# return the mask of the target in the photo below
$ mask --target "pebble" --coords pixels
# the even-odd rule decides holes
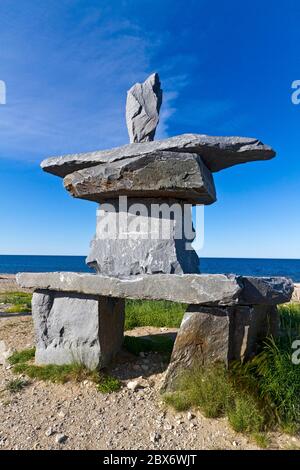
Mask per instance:
[[[127,383],[127,388],[130,390],[134,391],[139,388],[139,381],[137,380],[133,381],[131,381]]]
[[[57,434],[55,438],[55,442],[59,444],[63,443],[67,440],[67,436],[64,434]]]
[[[151,434],[150,432],[150,442],[154,443],[160,440],[161,439],[161,435],[160,434],[156,432],[152,432]]]
[[[173,425],[168,422],[167,421],[164,425],[164,430],[169,431],[173,429]]]
[[[47,429],[45,433],[46,436],[49,437],[55,433],[55,432],[51,427]]]

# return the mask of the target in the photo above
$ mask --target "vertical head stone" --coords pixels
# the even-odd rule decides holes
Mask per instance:
[[[156,73],[150,75],[144,83],[137,83],[127,92],[126,117],[127,126],[131,143],[152,141],[159,121],[159,113],[162,102],[162,90],[158,74]]]

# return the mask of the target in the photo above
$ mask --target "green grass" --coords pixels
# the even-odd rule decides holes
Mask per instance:
[[[81,364],[53,365],[37,366],[32,364],[22,363],[17,363],[13,369],[15,373],[21,373],[26,375],[32,379],[36,379],[44,381],[48,381],[54,383],[65,383],[70,381],[79,382],[90,379],[88,380],[96,381],[98,378],[98,373],[95,371],[91,371],[82,365]]]
[[[210,418],[218,418],[227,416],[230,424],[235,431],[252,434],[256,433],[260,433],[266,429],[266,420],[261,405],[249,391],[243,390],[243,392],[235,387],[231,378],[224,366],[219,363],[214,366],[194,369],[183,374],[179,379],[176,387],[177,391],[172,393],[165,393],[164,398],[165,402],[173,407],[178,411],[184,411],[194,407],[199,408],[205,417]]]
[[[141,337],[125,336],[124,341],[124,347],[130,352],[138,356],[140,352],[161,352],[159,353],[170,355],[172,351],[174,343],[174,339],[170,336],[161,334],[163,335],[152,335],[146,338],[145,337]]]
[[[31,349],[27,349],[20,351],[16,351],[8,358],[8,362],[12,365],[16,365],[16,364],[28,362],[30,360],[34,358],[35,354],[35,348],[29,348]]]
[[[9,293],[4,293],[0,294],[0,301],[1,303],[17,305],[22,305],[26,304],[31,305],[32,295],[32,294],[20,292],[13,292]]]
[[[104,394],[116,392],[120,390],[122,385],[120,381],[116,378],[108,375],[104,375],[106,376],[101,377],[97,385],[97,390],[100,392]]]
[[[35,348],[32,348],[21,351],[14,352],[8,359],[9,363],[13,366],[13,372],[19,374],[25,374],[28,378],[63,384],[70,381],[77,382],[81,382],[85,380],[89,380],[95,383],[97,387],[97,389],[103,393],[108,393],[119,390],[121,386],[121,382],[117,379],[108,375],[104,375],[97,370],[89,370],[84,365],[77,363],[62,365],[52,365],[38,366],[33,364],[32,361],[35,355]]]
[[[276,341],[272,338],[267,340],[261,353],[245,364],[236,363],[227,371],[224,366],[219,364],[209,367],[196,369],[184,372],[178,380],[175,392],[164,394],[165,402],[179,411],[187,410],[192,407],[198,407],[205,416],[212,418],[227,416],[230,424],[235,431],[249,433],[260,447],[265,447],[269,444],[265,432],[277,429],[290,433],[300,432],[300,365],[293,364],[292,359],[293,350],[291,346],[295,339],[300,339],[300,305],[294,304],[280,306],[281,334]]]
[[[0,294],[0,303],[8,304],[12,305],[5,311],[8,313],[30,313],[31,311],[31,304],[32,294],[25,293],[19,292],[13,292],[9,293],[6,293]]]
[[[167,301],[153,301],[131,300],[127,300],[126,303],[125,330],[130,330],[136,327],[146,326],[175,328],[179,327],[187,306],[185,305]]]
[[[18,378],[10,380],[6,387],[7,390],[12,393],[17,393],[21,391],[28,385],[29,385],[29,382],[24,380],[20,378]]]
[[[29,307],[25,305],[15,305],[5,309],[6,313],[31,313],[31,307]]]
[[[270,445],[270,440],[268,436],[264,433],[260,432],[256,433],[252,433],[251,436],[252,438],[255,442],[260,448],[265,449],[269,447]]]

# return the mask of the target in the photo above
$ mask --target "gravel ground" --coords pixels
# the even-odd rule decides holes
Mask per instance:
[[[245,436],[237,434],[230,429],[225,419],[213,420],[204,418],[199,412],[185,413],[177,413],[165,407],[159,394],[159,385],[166,366],[160,354],[150,354],[143,357],[136,357],[123,350],[109,372],[123,380],[123,387],[120,391],[105,396],[97,391],[94,384],[88,381],[81,383],[54,384],[32,380],[21,392],[11,393],[4,388],[15,376],[10,369],[0,366],[0,448],[7,449],[170,449],[256,449],[255,444]],[[33,345],[33,324],[30,316],[19,316],[0,313],[0,340],[4,340],[8,348],[19,350]],[[293,448],[300,447],[299,439],[274,433],[271,448]],[[138,328],[126,334],[143,335],[163,332],[159,328]],[[131,391],[126,384],[143,375],[142,388]],[[163,329],[166,334],[171,330]]]

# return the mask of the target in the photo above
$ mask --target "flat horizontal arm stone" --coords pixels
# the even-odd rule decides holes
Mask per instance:
[[[125,195],[129,197],[164,198],[177,198],[193,204],[210,204],[216,201],[216,192],[212,174],[203,163],[201,157],[196,154],[157,151],[146,155],[142,155],[138,157],[125,159],[121,161],[103,164],[77,171],[68,175],[64,179],[64,186],[71,193],[73,197],[85,199],[101,203],[109,198]]]
[[[53,157],[45,160],[40,164],[43,170],[58,176],[63,177],[75,171],[105,163],[121,160],[126,158],[135,157],[148,154],[158,150],[163,151],[169,151],[195,153],[199,154],[210,171],[214,172],[219,171],[237,164],[261,160],[268,160],[276,156],[273,149],[254,138],[240,137],[218,137],[199,134],[184,134],[167,139],[149,142],[135,143],[107,150],[102,150],[93,152],[67,155],[58,157]]]
[[[239,304],[250,305],[254,303],[268,305],[273,305],[288,302],[292,295],[294,287],[292,280],[280,277],[274,278],[259,278],[259,282],[255,282],[256,278],[231,275],[213,274],[202,275],[186,274],[181,275],[169,274],[143,275],[128,279],[122,279],[99,275],[62,272],[60,273],[18,273],[17,282],[21,287],[26,288],[61,291],[121,298],[153,300],[166,300],[188,304],[217,305],[235,305]]]

